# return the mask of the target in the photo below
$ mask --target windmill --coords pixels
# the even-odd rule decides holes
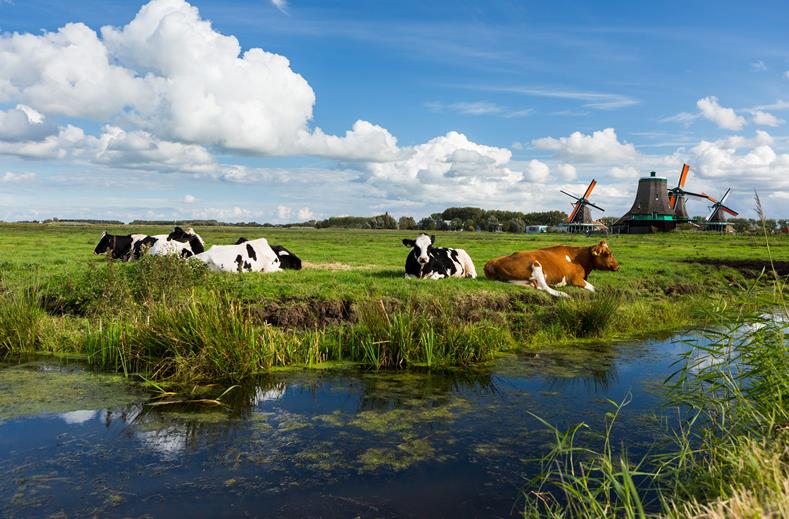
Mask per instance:
[[[706,193],[695,193],[684,190],[684,186],[689,172],[689,166],[684,163],[681,172],[677,186],[668,191],[668,198],[669,206],[674,210],[674,218],[677,223],[687,223],[689,219],[686,207],[686,197],[689,196],[711,199]]]
[[[604,212],[604,209],[590,202],[589,198],[597,183],[595,179],[593,179],[581,197],[576,196],[563,190],[561,192],[575,200],[573,204],[573,209],[563,225],[569,232],[586,232],[598,230],[601,225],[593,220],[590,207],[593,207]]]
[[[705,230],[710,230],[722,232],[726,230],[727,224],[724,212],[727,213],[734,217],[738,217],[738,213],[725,205],[726,200],[731,192],[731,188],[728,188],[719,201],[709,196],[706,197],[713,203],[710,214],[705,218]]]
[[[668,196],[667,179],[663,177],[658,177],[654,171],[649,176],[640,178],[634,202],[630,210],[613,225],[614,232],[635,234],[672,231],[676,226],[674,211],[669,205]]]

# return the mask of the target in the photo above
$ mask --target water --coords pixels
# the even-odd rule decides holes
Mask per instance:
[[[674,339],[569,348],[537,355],[509,355],[486,369],[446,373],[413,372],[307,371],[277,373],[233,391],[227,399],[232,409],[150,407],[144,404],[149,396],[117,377],[87,373],[78,365],[42,360],[0,366],[0,516],[33,517],[53,514],[131,516],[318,516],[322,517],[481,516],[517,516],[523,486],[537,468],[531,459],[545,453],[551,438],[531,412],[563,428],[584,421],[599,430],[606,412],[613,410],[608,400],[622,401],[629,392],[633,397],[614,430],[616,443],[625,439],[632,457],[642,455],[667,435],[658,387],[685,346]]]

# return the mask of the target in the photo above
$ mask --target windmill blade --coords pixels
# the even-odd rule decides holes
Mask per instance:
[[[560,192],[565,193],[563,194],[567,195],[576,200],[580,200],[580,198],[563,190],[560,190]]]
[[[684,163],[683,164],[678,184],[678,187],[683,188],[689,171],[689,165]]]
[[[706,194],[707,193],[702,193],[703,197],[707,199],[713,203],[714,204],[718,204],[718,200]]]
[[[691,192],[683,191],[683,195],[690,196],[695,196],[695,197],[711,199],[706,193],[695,193]]]
[[[677,198],[672,191],[669,194],[669,206],[673,209],[675,206],[676,200]]]
[[[723,204],[724,204],[729,194],[730,194],[731,188],[729,188],[725,193],[721,199],[720,198],[720,203]]]
[[[575,205],[573,210],[566,220],[568,223],[572,222],[577,213],[582,205],[582,202],[579,200]]]
[[[719,208],[723,211],[729,214],[734,217],[737,217],[739,213],[725,206],[721,205]]]
[[[713,206],[710,213],[705,219],[705,221],[709,222],[715,214],[717,211],[719,207],[717,204]]]
[[[582,198],[587,199],[588,199],[597,183],[595,179],[593,179],[590,183],[587,189]]]
[[[587,201],[586,204],[599,210],[604,212],[605,210],[602,208],[592,203]]]

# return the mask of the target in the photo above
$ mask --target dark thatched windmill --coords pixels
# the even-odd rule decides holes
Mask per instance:
[[[586,233],[601,230],[602,226],[599,222],[595,222],[592,217],[590,206],[601,211],[605,211],[604,209],[590,202],[589,198],[597,183],[593,178],[582,197],[578,197],[563,190],[561,192],[575,200],[572,210],[562,227],[569,232],[584,232]]]
[[[709,231],[724,232],[729,231],[730,227],[726,219],[725,214],[728,214],[734,217],[738,217],[738,213],[725,205],[726,200],[731,192],[731,188],[728,188],[722,198],[718,201],[711,197],[706,197],[713,202],[710,214],[706,217],[704,229]]]
[[[690,196],[709,199],[711,198],[705,193],[695,193],[684,190],[684,186],[689,172],[689,166],[684,163],[681,172],[677,186],[668,191],[668,199],[669,205],[673,210],[674,218],[677,224],[689,222],[689,218],[686,207],[686,197]]]
[[[630,210],[614,224],[614,232],[634,234],[641,234],[655,232],[664,232],[673,230],[676,226],[674,215],[674,210],[669,204],[668,198],[667,179],[663,177],[657,177],[654,171],[647,177],[642,177],[639,181],[635,200]]]

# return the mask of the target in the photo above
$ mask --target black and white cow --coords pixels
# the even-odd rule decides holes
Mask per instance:
[[[231,245],[214,245],[206,251],[192,257],[205,263],[210,270],[224,272],[281,272],[280,258],[269,245],[265,238],[254,239]]]
[[[94,250],[94,255],[103,254],[110,252],[113,259],[119,259],[128,260],[132,257],[135,245],[147,236],[143,234],[117,235],[108,234],[107,231],[103,232],[99,242]]]
[[[284,269],[301,270],[302,266],[301,260],[289,250],[283,246],[279,245],[272,245],[270,246],[280,260],[280,267]],[[235,244],[237,245],[249,241],[244,237],[240,237]]]
[[[147,252],[151,255],[177,255],[183,258],[187,258],[205,251],[204,243],[201,237],[191,228],[185,231],[179,227],[175,227],[173,231],[167,234],[147,236],[137,242],[134,247],[133,255],[136,259]]]
[[[405,270],[405,278],[438,279],[449,277],[461,277],[476,278],[477,274],[472,260],[465,250],[439,247],[434,247],[435,235],[429,236],[423,233],[414,240],[406,239],[402,240],[403,245],[412,248],[406,259]]]

